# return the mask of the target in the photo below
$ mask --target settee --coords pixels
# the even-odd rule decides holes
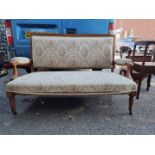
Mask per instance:
[[[6,88],[6,93],[9,99],[10,106],[13,114],[17,114],[16,109],[15,99],[15,95],[39,95],[62,96],[76,96],[105,95],[110,95],[125,94],[129,95],[129,114],[132,114],[133,99],[136,94],[137,86],[135,82],[130,79],[120,75],[114,72],[115,62],[114,64],[115,44],[115,37],[112,35],[76,35],[70,34],[66,35],[54,34],[36,34],[31,36],[31,62],[32,72],[22,76],[20,76],[13,80],[7,83]],[[104,69],[110,69],[110,72],[105,72]]]

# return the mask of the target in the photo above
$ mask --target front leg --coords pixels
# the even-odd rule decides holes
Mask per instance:
[[[10,92],[7,92],[7,97],[9,98],[9,102],[11,109],[12,113],[15,115],[17,115],[16,108],[15,98],[15,94]]]

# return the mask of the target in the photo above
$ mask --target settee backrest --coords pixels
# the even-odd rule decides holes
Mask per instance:
[[[76,69],[107,68],[112,68],[112,66],[114,58],[114,36],[112,35],[59,35],[55,35],[43,36],[45,35],[39,36],[35,35],[31,37],[32,41],[31,44],[33,68],[41,68],[62,69]]]

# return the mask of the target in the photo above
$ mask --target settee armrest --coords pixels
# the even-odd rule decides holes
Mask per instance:
[[[126,59],[119,58],[114,61],[115,65],[121,66],[121,70],[124,72],[124,76],[128,78],[132,77],[130,75],[133,65],[132,60],[125,58]]]
[[[31,64],[32,66],[32,61],[29,59],[30,60],[24,63],[21,63],[21,61],[19,61],[15,59],[16,60],[12,60],[10,63],[13,67],[13,74],[12,79],[16,79],[19,75],[18,68],[26,68],[24,69],[29,70],[30,73]]]

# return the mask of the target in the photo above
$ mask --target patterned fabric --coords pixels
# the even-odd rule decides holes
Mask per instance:
[[[10,82],[6,85],[6,88],[7,92],[15,92],[21,94],[34,94],[61,93],[110,93],[115,94],[132,92],[137,90],[137,86],[136,83],[129,79],[112,72],[96,71],[51,71],[53,72],[46,71],[48,72],[42,71],[44,72],[35,72],[19,77],[16,79]]]
[[[14,61],[18,61],[19,64],[23,64],[30,63],[30,59],[25,57],[15,57],[11,59],[10,62]]]
[[[111,68],[112,64],[113,42],[114,38],[110,36],[102,37],[72,37],[50,36],[33,36],[32,39],[32,49],[33,67],[36,68],[56,68],[75,69],[98,68]]]
[[[125,59],[118,58],[120,59],[117,59],[116,58],[115,63],[119,65],[132,64],[132,60],[131,59],[123,58]]]

